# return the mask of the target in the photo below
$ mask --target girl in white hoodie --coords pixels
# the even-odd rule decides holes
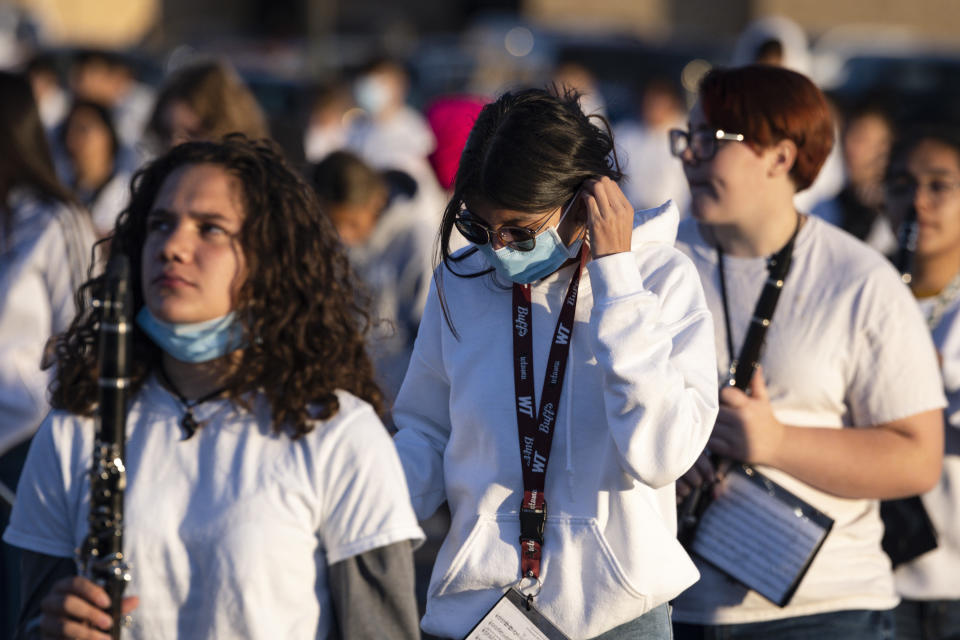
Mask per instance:
[[[446,499],[453,520],[433,570],[422,629],[441,637],[464,638],[510,588],[515,586],[547,620],[569,638],[670,638],[667,602],[698,578],[691,562],[675,539],[674,481],[690,466],[708,436],[717,408],[712,322],[692,263],[672,247],[679,215],[672,203],[636,214],[621,191],[611,136],[583,114],[574,95],[558,96],[534,89],[505,94],[482,110],[467,142],[441,228],[442,263],[436,271],[409,368],[394,409],[396,440],[418,518],[428,518]],[[455,226],[472,244],[451,255],[448,242]]]

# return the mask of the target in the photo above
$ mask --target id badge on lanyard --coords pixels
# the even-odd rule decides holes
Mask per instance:
[[[514,374],[516,410],[524,489],[519,515],[520,521],[521,577],[516,586],[510,588],[469,634],[466,639],[567,640],[566,636],[533,607],[533,601],[542,586],[540,576],[547,508],[544,492],[546,474],[566,368],[569,356],[581,272],[586,261],[586,252],[581,248],[580,262],[573,276],[562,305],[550,348],[539,406],[536,401],[533,373],[532,311],[530,285],[513,285]]]

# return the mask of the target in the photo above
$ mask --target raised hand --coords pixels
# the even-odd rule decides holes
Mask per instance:
[[[586,210],[586,216],[591,254],[594,259],[630,250],[634,216],[634,209],[616,182],[608,177],[592,179],[583,183],[581,194]]]

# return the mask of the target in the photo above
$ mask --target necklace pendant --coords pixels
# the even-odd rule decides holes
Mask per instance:
[[[184,435],[182,440],[190,439],[196,432],[199,425],[198,424],[192,413],[192,409],[188,408],[182,419],[180,424],[184,431]]]

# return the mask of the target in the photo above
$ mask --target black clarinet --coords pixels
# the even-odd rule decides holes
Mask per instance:
[[[768,260],[768,276],[760,295],[738,357],[731,361],[725,386],[734,387],[746,393],[754,373],[759,364],[766,334],[791,265],[793,248],[800,223],[786,245]],[[700,485],[687,495],[678,510],[678,539],[685,548],[689,548],[701,515],[710,502],[710,486]],[[722,253],[718,252],[720,256],[719,265],[725,316],[727,316],[726,288],[722,271]],[[720,460],[712,455],[712,463],[716,467]],[[728,321],[727,326],[729,340],[729,325]]]
[[[912,283],[912,274],[914,267],[914,258],[917,244],[918,228],[917,213],[915,207],[911,206],[899,230],[899,249],[896,258],[895,265],[901,275],[902,281],[906,284]]]
[[[130,576],[122,545],[124,496],[126,481],[124,458],[126,407],[129,383],[132,325],[132,306],[129,261],[125,255],[112,257],[106,270],[99,308],[99,423],[93,453],[93,465],[89,474],[91,492],[88,533],[80,552],[80,573],[106,590],[111,600],[109,612],[113,619],[111,638],[119,640],[122,623],[122,595]]]

